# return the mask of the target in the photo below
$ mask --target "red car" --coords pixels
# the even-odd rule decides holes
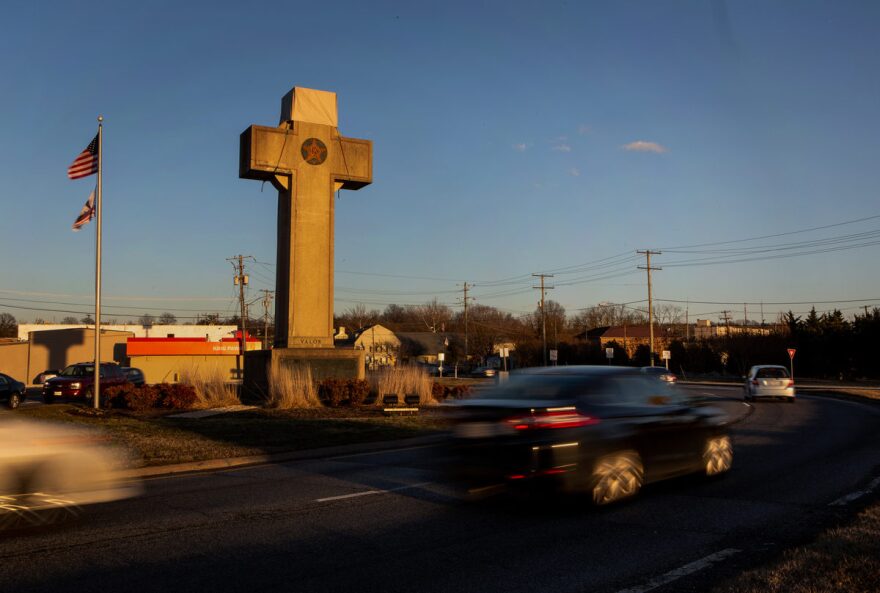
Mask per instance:
[[[42,391],[42,396],[44,403],[52,403],[58,397],[77,398],[89,399],[93,397],[94,373],[94,363],[77,363],[66,368],[57,375],[44,383]],[[101,390],[107,387],[126,383],[127,379],[124,373],[116,363],[101,363],[100,368]]]

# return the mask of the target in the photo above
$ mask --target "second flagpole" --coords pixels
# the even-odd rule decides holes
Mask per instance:
[[[93,404],[95,409],[99,408],[100,388],[100,371],[101,365],[100,342],[101,304],[101,281],[102,227],[102,187],[103,149],[103,116],[98,115],[98,164],[95,201],[96,223],[96,262],[95,285],[95,328],[94,332],[95,348]]]

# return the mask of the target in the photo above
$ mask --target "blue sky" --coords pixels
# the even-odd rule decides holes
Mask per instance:
[[[358,192],[341,192],[336,211],[337,313],[359,302],[380,310],[387,303],[456,302],[458,284],[472,282],[478,302],[519,313],[533,310],[538,295],[528,274],[558,270],[549,296],[573,311],[602,301],[631,302],[646,298],[645,277],[636,267],[635,250],[706,244],[789,232],[879,215],[876,160],[880,150],[880,6],[872,2],[680,2],[316,3],[262,2],[19,3],[5,9],[0,29],[3,81],[0,110],[6,142],[0,143],[0,248],[3,252],[0,308],[22,320],[61,318],[67,314],[11,307],[86,310],[93,290],[94,228],[73,234],[69,227],[92,188],[94,177],[70,182],[65,168],[93,137],[99,112],[105,116],[104,289],[107,317],[171,310],[182,320],[200,310],[234,314],[232,269],[226,258],[239,253],[255,255],[251,289],[274,288],[276,192],[257,182],[237,179],[238,135],[250,124],[275,125],[282,95],[295,85],[338,92],[340,132],[374,141],[374,183]],[[657,298],[725,302],[810,302],[867,299],[838,307],[880,304],[879,246],[872,246],[780,259],[698,266],[667,267],[653,279]],[[820,230],[715,247],[726,249],[838,238],[856,233],[880,233],[880,218]],[[659,266],[711,255],[664,252],[652,262]],[[725,306],[691,305],[691,312],[715,319]],[[766,306],[765,316],[779,309],[808,310],[810,305]],[[610,266],[567,274],[606,257]]]

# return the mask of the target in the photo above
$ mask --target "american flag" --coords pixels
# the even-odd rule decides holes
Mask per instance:
[[[88,222],[95,217],[94,198],[95,200],[95,190],[93,190],[90,195],[77,218],[72,226],[72,231],[78,231]]]
[[[81,152],[73,162],[68,169],[68,177],[71,179],[77,179],[91,175],[98,171],[98,135],[89,143],[87,148]]]

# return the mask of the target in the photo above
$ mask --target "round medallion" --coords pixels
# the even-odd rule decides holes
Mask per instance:
[[[320,165],[326,160],[328,152],[325,144],[320,140],[316,138],[309,138],[304,141],[301,147],[301,153],[303,158],[308,164],[315,165]]]

